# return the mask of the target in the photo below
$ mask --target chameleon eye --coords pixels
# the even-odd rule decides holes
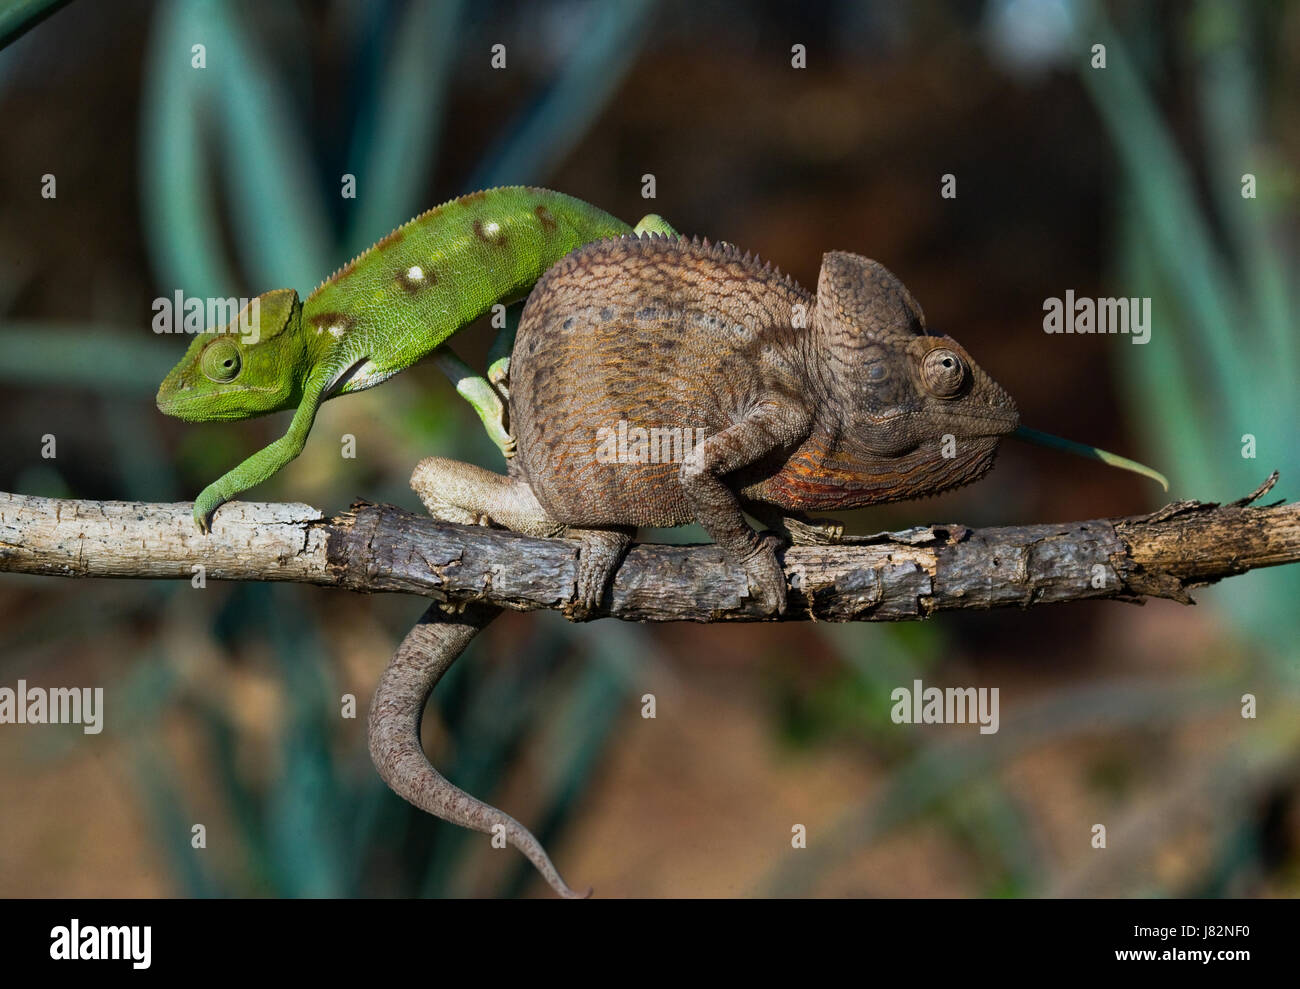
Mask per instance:
[[[867,365],[866,372],[866,376],[868,380],[874,383],[878,383],[887,379],[889,375],[889,366],[882,361],[873,361]]]
[[[229,338],[220,338],[204,350],[201,360],[201,368],[204,376],[217,383],[226,383],[235,379],[241,371],[241,358],[237,344]]]
[[[938,398],[949,398],[955,396],[966,382],[967,376],[966,365],[960,356],[953,351],[945,348],[937,348],[927,353],[923,359],[921,367],[922,382],[926,389]]]

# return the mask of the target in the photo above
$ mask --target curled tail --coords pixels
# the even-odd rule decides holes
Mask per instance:
[[[540,842],[512,817],[471,796],[445,779],[430,763],[420,743],[420,725],[426,701],[432,690],[475,635],[500,613],[501,608],[471,603],[461,615],[448,615],[432,604],[402,641],[385,670],[372,701],[368,724],[369,746],[372,759],[385,783],[397,794],[423,811],[458,825],[489,834],[500,824],[507,841],[523,853],[561,897],[581,899],[591,892],[577,893],[564,882]]]

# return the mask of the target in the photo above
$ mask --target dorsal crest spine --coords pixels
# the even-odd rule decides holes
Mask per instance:
[[[706,237],[677,238],[662,234],[655,233],[639,235],[629,234],[591,242],[574,250],[547,272],[539,281],[537,286],[540,290],[551,279],[567,273],[602,256],[609,256],[613,250],[624,250],[628,257],[635,254],[668,256],[674,254],[695,259],[737,263],[746,268],[749,272],[797,295],[812,300],[814,295],[771,262],[763,260],[753,252],[742,252],[728,242],[712,242]]]

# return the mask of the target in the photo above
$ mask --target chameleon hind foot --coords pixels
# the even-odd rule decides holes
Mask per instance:
[[[410,479],[410,485],[434,518],[463,524],[496,525],[526,534],[547,537],[562,535],[566,528],[548,517],[531,489],[524,481],[498,474],[484,468],[443,457],[426,457],[418,463]]]
[[[607,529],[576,529],[570,529],[568,535],[581,539],[578,562],[574,597],[562,611],[569,620],[579,621],[584,620],[597,610],[617,568],[633,538],[634,530],[629,528]]]
[[[544,538],[566,536],[581,540],[573,598],[564,609],[564,615],[572,620],[584,620],[596,610],[633,536],[634,528],[620,527],[603,529],[568,527],[551,519],[540,504],[530,486],[522,479],[501,475],[477,466],[441,457],[428,457],[419,461],[409,483],[433,518],[462,524],[497,525],[519,532]]]
[[[634,233],[639,236],[646,234],[657,234],[675,238],[681,236],[667,221],[657,214],[644,215],[634,228]]]
[[[845,539],[843,523],[830,519],[816,519],[802,513],[788,512],[766,505],[746,504],[744,508],[746,512],[767,526],[772,534],[778,536],[791,545],[800,546],[835,545],[844,543]]]
[[[503,400],[509,401],[509,373],[510,363],[523,305],[519,303],[508,307],[505,316],[505,323],[496,336],[489,350],[487,357],[488,364],[487,379]]]
[[[577,892],[564,881],[538,839],[514,818],[466,793],[443,777],[429,761],[420,742],[420,725],[427,699],[443,675],[477,633],[501,613],[499,608],[474,603],[456,617],[444,615],[435,603],[428,608],[397,649],[379,682],[368,716],[368,735],[371,757],[384,782],[401,797],[425,812],[458,825],[487,834],[500,835],[529,859],[556,893],[565,898],[586,898],[592,891]]]
[[[768,533],[760,534],[756,533],[753,548],[741,556],[738,561],[746,574],[751,595],[765,614],[774,615],[784,614],[787,606],[787,584],[784,570],[776,554],[777,549],[783,547],[785,540],[778,535]]]

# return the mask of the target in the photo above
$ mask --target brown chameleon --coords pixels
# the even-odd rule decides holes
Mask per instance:
[[[785,609],[786,587],[773,542],[746,523],[744,511],[802,540],[826,541],[838,528],[808,521],[806,511],[846,509],[928,495],[974,481],[992,466],[998,439],[1018,428],[1018,414],[1012,398],[950,337],[929,334],[921,309],[901,282],[878,262],[838,251],[824,256],[816,298],[772,267],[728,246],[657,237],[600,241],[572,253],[540,279],[524,310],[511,363],[510,418],[519,448],[509,477],[441,458],[427,458],[416,469],[411,484],[434,516],[448,521],[492,523],[535,535],[567,534],[582,539],[578,591],[570,613],[581,616],[595,609],[637,526],[670,527],[698,521],[730,559],[746,571],[752,595],[771,613]],[[646,444],[618,444],[619,431],[644,430]]]
[[[518,449],[506,475],[444,458],[428,457],[416,467],[410,483],[434,517],[452,522],[495,525],[538,536],[567,536],[581,540],[571,617],[584,617],[598,609],[625,550],[640,526],[666,527],[698,522],[747,578],[750,592],[768,613],[784,611],[787,585],[775,551],[782,541],[831,543],[842,537],[840,525],[805,515],[925,496],[975,481],[992,466],[999,438],[1013,432],[1150,474],[1128,460],[1019,428],[1015,402],[951,337],[929,333],[920,307],[899,280],[878,262],[840,251],[824,255],[815,297],[772,267],[729,246],[655,236],[598,241],[573,252],[540,278],[525,307],[510,363],[509,414]],[[370,717],[371,756],[390,788],[426,811],[474,830],[500,833],[532,861],[558,893],[575,897],[535,837],[514,819],[453,786],[432,767],[419,744],[419,721],[427,696],[462,649],[498,610],[478,603],[453,616],[431,607],[394,656],[377,691]],[[745,519],[746,512],[775,530],[759,534]]]
[[[976,480],[991,467],[998,439],[1018,426],[1015,402],[949,337],[928,334],[921,309],[901,282],[877,262],[843,252],[824,256],[816,298],[774,268],[728,246],[657,237],[597,241],[571,254],[540,279],[524,310],[511,361],[510,416],[518,448],[506,477],[469,464],[431,456],[418,464],[410,483],[434,516],[447,521],[498,525],[539,536],[567,535],[581,539],[577,590],[569,612],[579,618],[596,608],[638,526],[676,526],[697,520],[747,576],[752,595],[770,612],[784,611],[787,591],[773,536],[753,530],[742,515],[746,511],[800,542],[832,541],[839,526],[809,520],[804,512],[843,509],[926,495]],[[430,689],[476,630],[471,625],[420,624],[399,652],[379,688],[371,715],[371,750],[382,776],[403,796],[435,815],[487,833],[499,827],[563,895],[573,895],[536,839],[515,820],[454,787],[432,769],[418,744],[419,713]]]

